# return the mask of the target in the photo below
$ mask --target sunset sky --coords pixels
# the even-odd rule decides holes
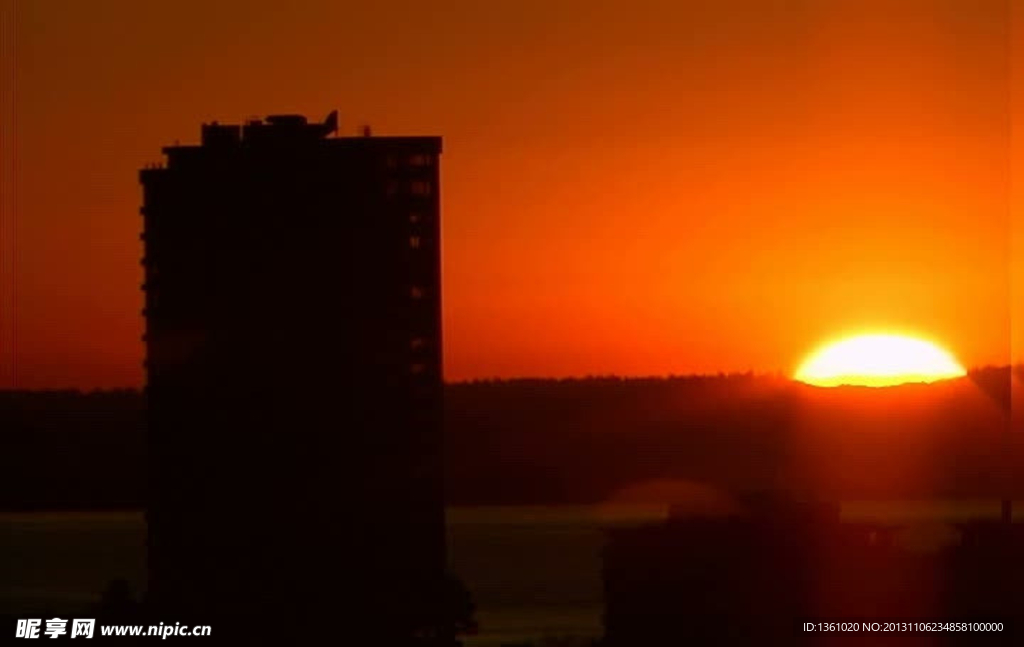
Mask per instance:
[[[4,277],[3,334],[1,388],[141,386],[142,283],[138,169],[160,159],[163,145],[197,142],[203,121],[240,122],[251,115],[299,112],[318,119],[337,107],[344,135],[369,122],[377,134],[441,135],[445,366],[446,378],[755,371],[791,371],[820,343],[862,330],[918,332],[941,343],[965,365],[1006,364],[1010,355],[1012,277],[1024,285],[1024,227],[1011,226],[1011,205],[1021,205],[1021,188],[1012,186],[1011,155],[1020,155],[1019,101],[1011,105],[1011,44],[1022,61],[1021,37],[1012,37],[1008,0],[884,0],[577,2],[543,0],[346,2],[43,0],[16,3],[15,73],[14,210],[0,254],[14,251],[13,276]]]

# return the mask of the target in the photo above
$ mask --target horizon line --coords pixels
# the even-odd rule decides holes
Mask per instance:
[[[509,382],[561,382],[584,381],[660,381],[708,379],[762,379],[781,380],[799,385],[817,388],[837,388],[811,385],[796,379],[793,375],[780,371],[729,371],[627,375],[612,373],[563,376],[548,376],[526,375],[511,377],[494,376],[466,378],[443,381],[444,386],[452,386]],[[0,393],[97,393],[144,392],[145,385],[136,386],[86,387],[54,387],[32,388],[4,387],[0,389]],[[989,371],[1004,371],[1019,372],[1024,380],[1024,361],[1005,364],[989,364],[979,365],[966,369],[966,375],[929,382],[912,381],[890,386],[898,386],[940,384],[968,378],[976,374]],[[839,386],[856,387],[859,385],[838,385]]]

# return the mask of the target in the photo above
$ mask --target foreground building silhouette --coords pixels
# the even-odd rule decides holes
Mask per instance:
[[[204,613],[235,612],[268,620],[298,613],[327,613],[317,631],[404,635],[431,633],[445,562],[441,469],[442,413],[438,137],[338,137],[336,112],[321,125],[291,114],[235,125],[203,124],[201,145],[165,147],[166,165],[142,170],[148,420],[150,486],[148,504],[149,597],[154,609]]]
[[[673,644],[718,645],[767,644],[808,645],[859,644],[886,645],[933,645],[1019,644],[1024,605],[1023,524],[1000,522],[972,522],[958,525],[959,543],[933,552],[910,551],[898,541],[896,526],[839,520],[839,505],[768,503],[734,517],[672,518],[663,523],[610,530],[604,556],[606,647],[643,647]],[[856,636],[822,631],[813,624],[827,620],[873,622],[1003,622],[1002,632],[963,631],[942,633],[895,631],[861,632]],[[805,631],[803,622],[811,622],[813,631]]]

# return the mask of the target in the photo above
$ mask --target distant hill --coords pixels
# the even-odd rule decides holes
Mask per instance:
[[[779,376],[732,375],[665,378],[588,378],[568,380],[521,379],[457,383],[446,386],[446,484],[449,503],[465,505],[598,503],[645,482],[677,479],[733,491],[791,491],[843,498],[899,498],[1024,496],[1024,459],[1024,409],[1012,406],[1011,369],[989,368],[972,371],[968,377],[929,385],[914,384],[882,389],[847,387],[825,389],[800,384]],[[143,505],[145,476],[144,398],[138,391],[60,392],[0,392],[0,509],[134,508]],[[1012,418],[1018,433],[1008,434]]]

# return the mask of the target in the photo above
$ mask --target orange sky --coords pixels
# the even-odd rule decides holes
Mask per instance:
[[[445,366],[446,378],[792,370],[819,341],[864,328],[920,331],[946,344],[966,365],[1007,362],[1010,353],[1010,268],[1020,280],[1022,263],[1011,264],[1010,3],[1005,0],[880,0],[596,2],[496,1],[350,3],[255,0],[240,3],[47,0],[17,3],[14,232],[0,252],[15,250],[14,275],[0,285],[9,298],[0,302],[6,342],[13,322],[16,343],[0,349],[8,387],[13,356],[17,387],[122,386],[142,383],[139,167],[158,160],[163,144],[196,142],[201,122],[290,111],[321,117],[338,107],[345,135],[368,121],[379,134],[442,134]]]

